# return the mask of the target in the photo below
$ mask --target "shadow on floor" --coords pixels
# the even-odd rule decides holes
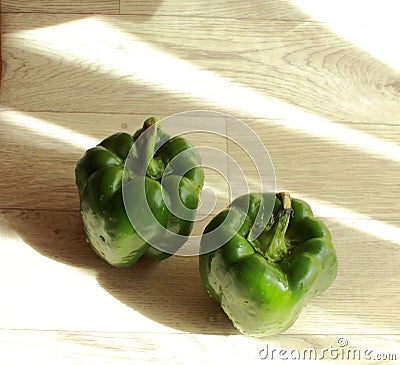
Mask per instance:
[[[155,262],[140,260],[130,268],[120,269],[112,267],[100,259],[92,250],[86,242],[79,212],[43,211],[7,211],[6,216],[10,228],[14,230],[33,248],[41,254],[52,259],[68,265],[94,271],[99,284],[108,292],[118,300],[152,320],[164,325],[189,333],[211,334],[233,334],[237,333],[218,305],[208,297],[201,284],[199,274],[197,257],[173,257],[161,262]]]

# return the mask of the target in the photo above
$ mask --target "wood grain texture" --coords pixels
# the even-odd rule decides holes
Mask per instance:
[[[325,201],[326,205],[336,206],[343,209],[342,213],[335,211],[334,216],[341,214],[346,217],[346,211],[367,215],[371,218],[380,219],[398,226],[398,215],[394,212],[400,209],[396,202],[389,203],[390,197],[398,195],[400,177],[398,165],[399,161],[388,156],[376,155],[371,149],[375,146],[366,146],[362,148],[356,148],[351,143],[346,145],[322,140],[316,136],[311,136],[301,132],[294,133],[284,126],[277,125],[274,121],[262,120],[253,121],[244,119],[246,123],[260,139],[262,143],[251,156],[263,156],[268,151],[274,167],[270,174],[275,173],[277,190],[286,190],[316,201]],[[252,188],[260,191],[259,167],[251,160],[246,151],[246,146],[251,146],[255,137],[251,135],[244,136],[239,134],[228,124],[228,134],[233,140],[228,143],[228,152],[234,161],[229,164],[238,163],[243,172],[245,178],[252,183]],[[360,125],[358,131],[374,137],[379,141],[399,143],[400,133],[400,126]],[[354,125],[340,124],[348,133]],[[386,208],[388,204],[396,207],[392,213]],[[233,175],[230,182],[235,185],[235,179]],[[268,173],[262,177],[268,180]]]
[[[222,110],[237,116],[242,116],[287,119],[294,115],[299,119],[325,118],[332,121],[368,123],[398,124],[400,107],[397,85],[398,73],[318,23],[287,21],[265,21],[245,20],[180,18],[178,23],[175,17],[162,17],[141,22],[140,17],[134,16],[96,18],[95,23],[100,29],[112,31],[113,38],[108,33],[96,34],[91,43],[77,38],[72,29],[86,24],[71,16],[57,15],[5,14],[4,19],[4,38],[5,70],[1,103],[20,110],[39,111],[129,112],[145,113],[156,106],[160,114],[170,114],[175,112],[202,108]],[[40,33],[31,33],[31,42],[22,41],[26,36],[14,32],[25,29],[27,24],[34,27],[57,23],[70,22],[74,19],[79,22],[64,24],[64,40],[60,49],[55,40],[40,41]],[[131,57],[144,48],[153,56],[168,61],[154,71],[148,71],[145,64],[128,66],[122,71],[114,66],[122,57]],[[209,83],[227,97],[208,91],[203,84],[185,85],[182,78],[209,78]],[[99,53],[95,60],[76,56],[74,52]],[[114,55],[106,65],[102,63],[101,53]],[[164,76],[176,73],[177,83]],[[156,71],[161,74],[159,79],[153,77]],[[66,44],[71,44],[71,49],[64,49]]]
[[[121,0],[121,14],[131,14],[147,16],[186,16],[198,18],[218,18],[241,19],[263,19],[267,20],[276,19],[305,20],[309,17],[299,12],[297,8],[286,1],[276,0],[266,2],[264,1],[240,2],[232,0],[219,0],[211,2],[207,1],[198,1],[192,0],[182,3],[171,1],[152,0],[148,1],[142,0],[137,1]]]
[[[268,347],[270,360],[292,361],[278,358],[280,350],[306,351],[304,360],[309,360],[312,348],[322,363],[355,364],[394,364],[400,360],[399,209],[400,116],[399,59],[396,52],[397,12],[390,11],[397,0],[366,2],[326,1],[323,8],[317,0],[236,1],[109,0],[3,0],[1,21],[3,78],[0,93],[0,249],[0,359],[6,364],[38,363],[45,364],[259,364]],[[291,329],[281,335],[258,340],[239,334],[216,303],[209,298],[201,286],[197,257],[173,257],[160,263],[139,262],[129,269],[116,270],[98,258],[85,242],[73,169],[82,152],[117,130],[132,132],[150,115],[164,117],[177,112],[201,109],[220,111],[233,115],[254,131],[267,149],[275,168],[277,189],[284,189],[308,200],[317,216],[323,218],[331,232],[340,263],[336,282],[321,296],[312,300]],[[232,140],[207,133],[187,136],[196,146],[207,145],[226,153],[241,166],[252,189],[257,189],[257,171],[238,144],[253,144],[253,139],[233,128],[226,117],[214,122],[220,133],[228,135]],[[229,188],[239,183],[228,158],[219,168],[228,174],[229,184],[217,172],[207,171],[207,184],[215,190],[218,199],[214,212],[195,226],[194,234],[200,234],[209,220],[229,202]],[[196,117],[186,121],[189,128],[200,129],[208,124]],[[355,353],[338,352],[339,357],[331,358],[322,349],[359,350]]]
[[[240,364],[259,364],[261,359],[269,361],[284,361],[288,359],[297,360],[323,360],[337,364],[358,364],[363,361],[373,365],[385,363],[377,358],[381,355],[387,355],[387,363],[396,362],[394,350],[400,338],[399,336],[383,336],[373,337],[369,336],[349,335],[340,337],[333,335],[304,336],[296,335],[277,336],[267,341],[244,341],[238,336],[231,337],[171,334],[150,334],[78,332],[68,331],[8,331],[2,330],[0,336],[3,340],[0,345],[0,350],[4,351],[10,361],[9,365],[16,365],[28,359],[36,363],[49,364],[56,362],[62,364],[71,364],[77,361],[81,364],[106,364],[114,365],[131,364],[133,358],[136,363],[161,363],[166,365],[197,364],[215,364],[226,361],[233,365]],[[349,341],[349,345],[344,350],[348,349],[350,353],[342,352],[343,348],[338,345],[338,339],[344,339]],[[331,356],[324,348],[333,348]],[[10,348],[16,348],[20,351],[11,353]],[[33,337],[35,346],[30,346]],[[291,359],[290,351],[294,351]],[[286,351],[279,354],[279,350]]]
[[[52,13],[56,14],[65,13],[96,14],[119,14],[119,0],[40,0],[2,0],[2,13],[18,13],[22,12],[27,13]]]
[[[107,136],[118,130],[133,133],[148,115],[76,113],[21,113],[4,110],[0,115],[2,122],[0,129],[0,138],[4,158],[2,166],[3,176],[0,180],[0,189],[8,198],[0,202],[0,207],[5,208],[25,209],[30,207],[55,210],[75,210],[79,204],[74,179],[74,168],[84,149],[92,147]],[[399,200],[391,198],[398,195],[399,170],[397,166],[398,162],[372,155],[367,148],[364,150],[321,141],[318,137],[312,137],[299,133],[289,132],[286,128],[269,121],[242,119],[260,139],[271,157],[275,170],[277,187],[317,200],[379,220],[398,225]],[[208,150],[202,151],[204,163],[210,163],[219,173],[211,169],[206,170],[206,185],[215,189],[217,196],[216,212],[228,205],[228,190],[241,182],[242,177],[250,183],[253,189],[260,190],[257,169],[249,159],[243,148],[252,144],[251,135],[238,136],[235,131],[228,128],[228,137],[234,139],[227,144],[225,137],[207,133],[194,133],[185,135],[196,146],[207,146],[228,154],[243,171],[244,175],[229,174],[227,183],[223,176],[228,170],[228,161],[222,164],[209,155]],[[359,125],[360,130],[384,141],[400,142],[400,127]],[[194,129],[202,128],[202,120],[188,119]],[[40,129],[52,125],[59,129],[47,133]],[[225,121],[221,120],[220,133],[225,135]],[[333,218],[332,213],[324,212],[320,214]],[[257,149],[254,153],[258,155],[266,152]],[[384,178],[390,170],[390,178]]]
[[[3,310],[10,314],[0,320],[0,328],[56,330],[151,332],[179,332],[205,334],[236,334],[235,330],[216,303],[212,301],[201,287],[197,257],[173,257],[160,263],[141,261],[127,269],[114,269],[97,257],[85,242],[81,219],[78,212],[27,210],[1,210],[1,237],[7,256],[2,257],[1,268],[3,277],[15,278],[14,282],[19,292],[2,300]],[[380,239],[359,231],[353,226],[347,226],[335,219],[325,219],[333,235],[340,265],[336,280],[326,293],[310,302],[288,334],[351,333],[358,334],[383,334],[398,333],[400,290],[396,273],[400,256],[397,243]],[[27,304],[19,301],[30,293],[37,293]],[[25,272],[31,272],[28,279],[20,272],[22,264]],[[384,254],[376,255],[377,245]],[[201,231],[200,225],[194,233]]]
[[[67,114],[57,113],[25,113],[3,110],[0,114],[2,122],[0,126],[0,141],[3,155],[7,156],[2,167],[3,176],[0,180],[0,189],[7,198],[0,202],[0,208],[26,208],[33,207],[41,209],[60,210],[76,210],[79,206],[79,197],[76,191],[74,169],[79,159],[86,149],[93,147],[106,137],[117,131],[122,131],[133,134],[142,124],[149,115],[114,115],[83,113],[71,113]],[[223,160],[218,166],[220,172],[210,169],[206,169],[205,186],[216,191],[214,212],[221,210],[228,204],[228,186],[223,174],[227,175],[227,161]],[[205,146],[227,153],[226,139],[214,134],[197,132],[195,133],[186,133],[185,137],[197,147]],[[213,158],[212,151],[203,153],[205,163]],[[226,126],[223,119],[218,129],[225,134]],[[196,118],[188,118],[185,122],[196,124]]]

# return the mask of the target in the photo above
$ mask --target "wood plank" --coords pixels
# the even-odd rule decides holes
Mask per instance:
[[[151,334],[55,331],[20,331],[0,330],[0,351],[4,352],[3,358],[9,365],[17,365],[28,361],[45,365],[57,363],[62,365],[78,362],[83,365],[94,364],[120,365],[130,363],[135,358],[135,364],[166,364],[181,365],[190,362],[196,364],[219,364],[226,361],[232,364],[259,364],[261,360],[317,360],[329,362],[334,360],[336,364],[358,364],[363,361],[369,364],[382,364],[378,356],[383,355],[388,363],[396,361],[399,357],[398,344],[400,336],[387,335],[363,336],[349,334],[308,336],[294,335],[287,335],[276,336],[261,340],[251,339],[240,336],[232,336],[226,337],[209,335],[181,334]],[[326,349],[332,349],[331,354]],[[347,341],[349,345],[343,346]]]
[[[5,211],[1,216],[1,237],[2,247],[7,250],[8,262],[19,257],[24,266],[24,272],[30,271],[31,264],[36,266],[35,274],[27,279],[17,273],[10,282],[2,281],[2,296],[8,300],[2,302],[1,306],[8,314],[7,319],[2,316],[0,328],[41,328],[89,330],[101,330],[147,332],[159,332],[168,333],[180,331],[208,332],[208,327],[212,324],[211,331],[234,332],[229,321],[223,317],[216,304],[209,299],[200,284],[196,257],[174,257],[160,263],[141,261],[128,269],[116,269],[111,267],[96,256],[85,242],[81,220],[78,213],[73,213],[38,211]],[[19,296],[25,297],[29,293],[35,293],[36,300],[27,309]],[[2,266],[1,270],[15,273],[11,265]],[[68,308],[67,312],[60,316]]]
[[[148,17],[176,16],[181,17],[241,19],[267,20],[310,21],[325,23],[335,22],[339,23],[364,24],[368,23],[373,24],[380,23],[385,24],[389,21],[395,21],[395,11],[398,5],[397,0],[370,1],[361,5],[359,1],[349,2],[345,0],[324,0],[323,6],[319,0],[278,0],[242,2],[231,0],[216,0],[212,2],[205,0],[189,0],[184,3],[172,0],[139,0],[135,1],[121,0],[121,14],[142,15]]]
[[[84,149],[92,147],[105,137],[119,130],[134,132],[148,115],[69,113],[21,113],[13,111],[3,111],[0,115],[2,122],[0,126],[0,138],[3,153],[2,176],[0,180],[0,189],[5,197],[0,204],[1,208],[20,208],[70,210],[75,211],[79,205],[74,179],[74,168]],[[400,201],[392,198],[398,195],[398,183],[400,179],[398,161],[370,154],[368,150],[355,149],[351,146],[323,142],[319,138],[291,132],[279,125],[265,121],[243,119],[245,123],[253,129],[269,152],[275,168],[277,187],[286,189],[294,193],[344,209],[343,217],[347,216],[346,211],[351,211],[393,224],[398,220],[397,212],[400,208]],[[242,150],[231,142],[227,145],[226,139],[207,132],[186,135],[195,145],[212,147],[218,151],[227,152],[242,168],[248,181],[253,181],[252,189],[257,189],[257,172]],[[206,160],[218,171],[206,169],[206,184],[214,189],[217,195],[216,213],[228,205],[228,189],[236,184],[239,176],[230,174],[228,184],[219,172],[224,174],[228,168],[206,156]],[[370,134],[383,141],[400,143],[400,127],[365,125],[356,125],[361,132]],[[237,141],[252,144],[252,140],[243,135],[240,141],[233,129],[227,134]],[[205,122],[193,120],[193,130],[204,128]],[[322,211],[322,216],[337,217],[338,212]],[[225,123],[221,121],[221,133],[225,128]],[[390,178],[384,178],[390,170]],[[342,127],[349,126],[343,122]]]
[[[2,0],[2,13],[17,13],[21,12],[28,13],[53,13],[58,14],[69,13],[92,14],[119,14],[119,0]]]
[[[396,48],[397,11],[389,12],[396,0],[383,0],[358,6],[345,0],[327,1],[321,7],[319,0],[291,1],[281,0],[242,2],[228,0],[204,1],[120,1],[122,16],[103,16],[99,14],[119,14],[119,1],[89,0],[3,0],[2,7],[3,76],[0,100],[0,142],[2,154],[0,185],[0,278],[0,314],[0,348],[2,362],[13,365],[24,363],[59,364],[172,364],[203,363],[259,364],[261,355],[285,356],[304,349],[306,361],[315,352],[318,359],[343,364],[397,362],[400,358],[399,217],[399,147],[400,143],[399,60]],[[147,116],[155,114],[162,117],[178,112],[198,109],[219,110],[238,117],[258,134],[274,162],[278,189],[290,190],[294,196],[305,197],[330,229],[339,260],[338,277],[326,293],[310,302],[292,328],[282,335],[257,340],[238,334],[217,304],[209,298],[202,287],[198,269],[198,258],[176,256],[158,264],[140,261],[131,268],[117,271],[98,258],[85,242],[73,169],[82,152],[116,130],[133,132]],[[195,145],[208,145],[229,154],[242,168],[255,189],[256,172],[236,144],[206,133],[190,137]],[[218,173],[208,170],[208,184],[216,190],[218,199],[214,214],[228,203],[228,186]],[[232,138],[238,139],[238,132],[222,119],[215,124]],[[208,125],[196,117],[186,124],[198,129]],[[229,185],[236,184],[231,163],[220,169],[229,171]],[[200,234],[213,213],[195,227],[194,234]],[[331,358],[324,349],[337,348],[340,357]]]
[[[291,21],[270,21],[210,19],[163,17],[142,22],[138,16],[108,17],[71,22],[71,16],[56,15],[52,18],[46,15],[35,16],[28,14],[5,14],[3,50],[5,68],[1,99],[2,104],[19,110],[38,111],[137,113],[145,114],[157,107],[158,114],[166,115],[185,110],[208,109],[224,111],[239,117],[245,116],[281,119],[327,119],[333,121],[368,123],[399,124],[400,106],[397,87],[398,74],[392,69],[318,23]],[[48,23],[62,23],[69,22],[46,32],[23,34],[14,32]],[[95,38],[78,30],[83,29],[98,29]],[[144,55],[160,60],[160,65],[145,62]],[[50,34],[58,36],[39,42]],[[131,57],[129,64],[121,63],[127,57]],[[369,30],[368,25],[360,25],[361,29]],[[184,80],[196,80],[192,85]]]
[[[258,159],[268,153],[273,164],[275,171],[266,171],[262,179],[268,182],[271,174],[275,173],[277,190],[285,190],[317,202],[322,200],[324,207],[337,207],[334,213],[318,212],[318,214],[344,218],[351,212],[387,222],[397,222],[397,217],[386,211],[386,207],[397,203],[392,201],[392,197],[398,196],[398,181],[400,181],[399,154],[391,156],[372,145],[365,145],[361,148],[355,148],[357,141],[347,144],[323,141],[317,136],[311,136],[298,131],[294,133],[286,128],[267,121],[245,119],[246,123],[261,140],[262,144],[254,146],[255,137],[251,134],[244,135],[228,122],[228,134],[232,139],[228,144],[228,152],[232,159],[230,166],[237,163],[243,172],[243,176],[250,184],[252,191],[262,191],[259,170],[265,168],[265,164],[257,164],[249,158]],[[400,145],[400,130],[399,126],[357,125],[358,131],[368,136],[374,136],[376,143],[383,143],[383,146]],[[239,188],[240,176],[230,175],[231,185]],[[353,125],[343,123],[338,125],[344,128],[344,133],[351,133]]]
[[[121,0],[121,14],[130,14],[148,16],[177,16],[181,17],[186,16],[201,18],[217,18],[244,19],[260,19],[269,20],[274,19],[297,20],[306,20],[308,17],[297,8],[286,1],[278,0],[274,0],[266,2],[261,1],[245,2],[240,2],[232,0],[219,0],[211,2],[207,1],[197,1],[191,0],[181,3],[176,1],[142,0],[137,1]]]
[[[33,115],[11,111],[1,111],[0,116],[2,122],[0,126],[0,138],[4,160],[2,167],[3,174],[0,178],[0,189],[5,198],[0,203],[0,207],[15,208],[20,207],[59,210],[78,210],[79,204],[74,173],[75,165],[85,150],[94,146],[107,136],[118,131],[124,131],[132,133],[141,126],[143,122],[149,115],[112,115],[84,113],[80,114],[40,113]],[[228,203],[228,187],[225,178],[216,171],[206,169],[205,187],[212,189],[216,192],[214,211],[218,211],[224,208]],[[226,153],[227,146],[224,138],[208,133],[192,132],[184,136],[196,146],[204,146],[213,147]],[[212,158],[212,150],[208,152],[203,150],[204,163]],[[219,166],[221,172],[227,174],[227,162],[225,159]],[[196,119],[194,116],[188,120],[198,130]],[[223,119],[218,129],[226,132],[226,125]],[[203,207],[212,209],[211,202],[207,201]],[[209,199],[213,199],[211,195],[207,195]]]
[[[118,269],[112,268],[95,255],[85,242],[81,220],[78,212],[27,210],[1,210],[0,215],[0,238],[2,249],[0,271],[1,277],[9,279],[0,281],[1,298],[0,311],[8,315],[0,317],[0,329],[23,329],[81,331],[103,331],[145,333],[181,333],[228,335],[238,334],[216,303],[209,298],[201,286],[197,257],[173,257],[160,263],[140,261],[129,269]],[[327,292],[310,302],[294,325],[287,333],[305,336],[311,334],[398,334],[400,320],[398,311],[400,296],[397,271],[400,254],[397,242],[374,237],[351,226],[343,225],[340,220],[326,219],[326,223],[331,230],[339,262],[338,276]]]

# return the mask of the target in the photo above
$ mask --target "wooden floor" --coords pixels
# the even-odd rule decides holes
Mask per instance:
[[[396,0],[371,1],[263,0],[244,1],[228,0],[205,1],[147,0],[2,0],[2,67],[0,125],[1,162],[0,167],[0,358],[2,364],[203,364],[207,363],[256,364],[268,353],[268,360],[290,358],[292,351],[315,350],[320,362],[367,364],[398,363],[400,356],[400,66]],[[282,335],[256,340],[240,335],[201,287],[196,257],[174,257],[158,264],[140,262],[128,269],[118,270],[105,265],[86,245],[79,213],[79,200],[74,181],[74,166],[83,151],[114,131],[125,130],[133,133],[148,115],[164,116],[191,110],[209,110],[228,114],[253,128],[267,149],[275,167],[276,187],[308,200],[316,213],[330,227],[339,259],[339,274],[330,289],[307,306],[294,326]],[[196,146],[206,144],[230,155],[244,170],[253,189],[256,185],[257,173],[235,141],[205,132],[191,137]],[[217,203],[211,217],[229,202],[229,182],[208,168],[207,185],[216,191]],[[240,137],[228,118],[221,118],[217,128],[232,139]],[[356,350],[361,359],[346,359],[346,350]],[[323,352],[323,348],[339,349],[336,358]],[[252,145],[253,139],[245,135],[244,142]],[[194,128],[202,128],[201,122],[192,121]],[[226,160],[227,172],[233,162]]]

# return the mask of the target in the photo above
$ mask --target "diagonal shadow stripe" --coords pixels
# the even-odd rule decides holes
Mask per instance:
[[[250,113],[253,117],[270,118],[276,123],[289,129],[312,135],[339,144],[365,151],[386,159],[400,162],[400,146],[356,130],[337,124],[317,115],[304,111],[277,99],[265,96],[249,88],[244,87],[212,72],[201,69],[188,62],[159,51],[138,39],[116,30],[101,20],[93,18],[65,24],[59,26],[18,33],[13,37],[14,44],[22,48],[28,48],[38,51],[43,50],[43,46],[50,48],[53,52],[51,56],[58,55],[71,61],[77,58],[91,69],[100,73],[111,74],[118,78],[122,77],[131,82],[148,84],[157,89],[172,90],[206,102],[215,106],[222,106],[231,110]],[[102,34],[102,38],[96,38],[96,34]]]

